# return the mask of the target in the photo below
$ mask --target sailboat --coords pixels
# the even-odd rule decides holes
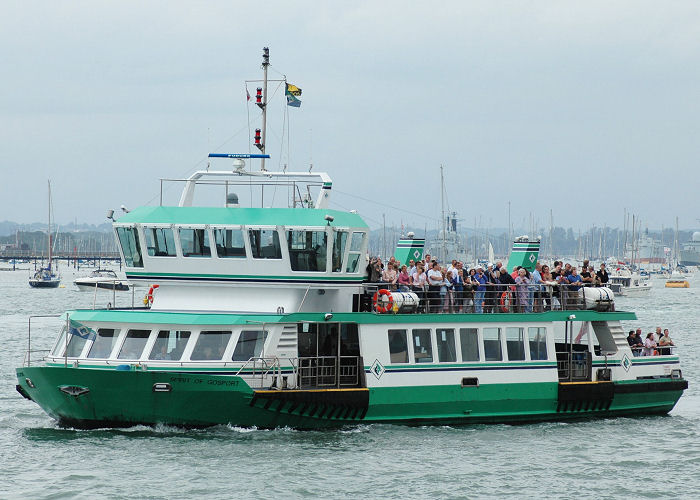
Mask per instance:
[[[51,226],[51,185],[49,180],[48,183],[48,226],[47,235],[48,263],[47,267],[43,267],[36,271],[34,275],[29,280],[30,287],[35,288],[57,288],[60,283],[60,276],[55,273],[52,264]]]

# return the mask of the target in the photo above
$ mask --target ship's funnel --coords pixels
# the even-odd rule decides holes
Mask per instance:
[[[514,241],[507,265],[508,272],[512,272],[516,266],[521,266],[529,271],[533,271],[537,262],[540,246],[540,240],[538,239],[531,241],[526,234],[525,236],[516,237]]]
[[[410,237],[400,239],[397,244],[394,255],[395,259],[403,264],[407,265],[412,258],[414,261],[421,260],[424,254],[425,239],[412,238]]]

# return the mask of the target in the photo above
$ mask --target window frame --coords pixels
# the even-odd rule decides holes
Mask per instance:
[[[289,262],[289,270],[293,273],[330,273],[330,260],[329,256],[332,256],[331,252],[332,240],[326,227],[292,226],[283,226],[282,231],[285,236],[284,240],[285,244],[284,246]],[[326,250],[325,269],[322,271],[312,271],[296,270],[292,269],[292,261],[290,252],[288,236],[291,231],[302,232],[300,231],[317,232],[321,232],[325,233],[326,243]]]
[[[280,226],[251,225],[252,226],[246,226],[247,236],[251,259],[255,261],[282,261],[285,259],[286,245],[282,245],[282,241],[287,241],[284,237],[280,238]],[[251,239],[253,231],[273,231],[277,236],[279,248],[279,257],[256,257]],[[287,254],[286,258],[289,258]]]
[[[437,361],[433,361],[441,364],[444,363],[454,363],[458,362],[458,358],[456,340],[456,328],[452,327],[437,327],[433,329],[435,350],[437,355]],[[440,342],[441,342],[438,338],[438,332],[441,330],[452,334],[452,344],[454,359],[450,361],[442,361],[440,353]]]
[[[182,258],[207,259],[211,259],[214,255],[212,248],[212,236],[209,225],[176,225],[177,242]],[[181,234],[181,230],[203,230],[208,240],[209,255],[185,255]]]
[[[181,247],[179,243],[179,235],[174,224],[143,224],[142,228],[144,236],[144,242],[146,250],[145,256],[148,258],[177,258],[182,257]],[[152,229],[168,229],[172,232],[173,242],[175,253],[174,255],[149,255],[148,236],[148,230]]]
[[[214,245],[211,245],[212,253],[212,257],[216,259],[222,259],[228,262],[247,261],[251,258],[251,249],[249,239],[246,237],[247,229],[244,225],[210,225],[209,228],[211,232],[211,241]],[[238,230],[241,232],[243,241],[243,247],[245,252],[245,256],[220,256],[218,250],[216,240],[216,230],[231,230],[233,231]]]
[[[411,364],[431,364],[435,363],[435,350],[433,344],[433,328],[411,328],[411,341],[412,351]],[[414,334],[417,330],[422,332],[427,331],[428,335],[428,340],[430,343],[430,361],[420,362],[417,361],[415,349],[415,338]]]

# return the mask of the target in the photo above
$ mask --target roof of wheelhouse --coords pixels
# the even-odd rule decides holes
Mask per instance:
[[[358,214],[336,210],[326,209],[292,208],[195,207],[143,206],[135,209],[119,218],[117,224],[137,223],[144,224],[219,224],[223,225],[300,226],[324,226],[329,223],[324,218],[330,214],[334,219],[330,226],[361,228],[369,227]]]

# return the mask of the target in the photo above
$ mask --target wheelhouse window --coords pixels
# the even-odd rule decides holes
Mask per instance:
[[[388,332],[388,338],[390,357],[391,363],[408,363],[408,354],[407,331],[403,329],[390,329]]]
[[[361,232],[353,232],[352,234],[348,256],[348,260],[346,266],[346,273],[354,273],[358,271],[359,264],[363,242],[365,237],[365,233]]]
[[[414,351],[414,359],[415,363],[432,363],[433,359],[430,329],[413,329],[412,332]]]
[[[506,344],[508,356],[508,360],[513,361],[520,361],[525,360],[524,328],[514,327],[506,327]]]
[[[221,360],[223,356],[229,341],[232,334],[230,331],[201,331],[190,357],[191,360]]]
[[[446,329],[438,328],[436,331],[436,335],[438,359],[439,362],[456,362],[456,353],[454,329]]]
[[[124,257],[126,267],[143,267],[143,262],[138,233],[136,227],[117,227],[116,230],[118,238]]]
[[[176,361],[180,360],[186,345],[191,335],[191,331],[169,330],[160,330],[152,350],[149,356],[149,360],[171,360]]]
[[[205,229],[197,229],[181,228],[179,231],[181,247],[182,251],[184,257],[211,257],[211,252],[208,231]]]
[[[287,233],[287,240],[291,267],[292,271],[303,271],[326,272],[327,241],[327,233],[323,231],[289,230]]]
[[[55,345],[51,353],[52,355],[56,356],[60,356],[65,348],[66,340],[65,338],[67,329],[65,325],[64,325],[61,330],[58,340]]]
[[[332,254],[332,272],[341,272],[347,239],[348,233],[347,231],[336,231],[335,234],[333,247]]]
[[[485,360],[488,361],[502,361],[503,358],[501,344],[501,328],[489,327],[482,330],[484,348]]]
[[[243,233],[243,231],[239,229],[213,229],[217,254],[219,258],[245,258],[246,254]]]
[[[530,360],[548,360],[546,340],[546,328],[542,327],[529,327],[528,331],[530,354]]]
[[[147,252],[149,256],[164,257],[172,257],[176,256],[176,250],[173,230],[169,228],[165,228],[145,227],[144,230],[146,237]]]
[[[260,357],[263,350],[264,345],[268,332],[260,330],[243,330],[241,332],[231,359],[234,361],[247,361],[251,358]]]
[[[119,329],[101,328],[97,330],[96,337],[91,347],[87,357],[90,358],[99,358],[104,359],[109,357],[116,343],[116,341],[119,335]]]
[[[281,259],[282,257],[279,236],[277,230],[273,229],[250,229],[249,234],[252,256],[259,259]]]
[[[89,336],[82,337],[82,336],[68,332],[68,344],[66,347],[65,357],[71,357],[76,358],[80,356],[87,341]]]
[[[132,359],[136,360],[141,358],[144,349],[151,332],[150,330],[129,330],[119,353],[118,359]]]
[[[460,328],[460,342],[462,361],[480,361],[478,342],[478,329],[474,328]]]

